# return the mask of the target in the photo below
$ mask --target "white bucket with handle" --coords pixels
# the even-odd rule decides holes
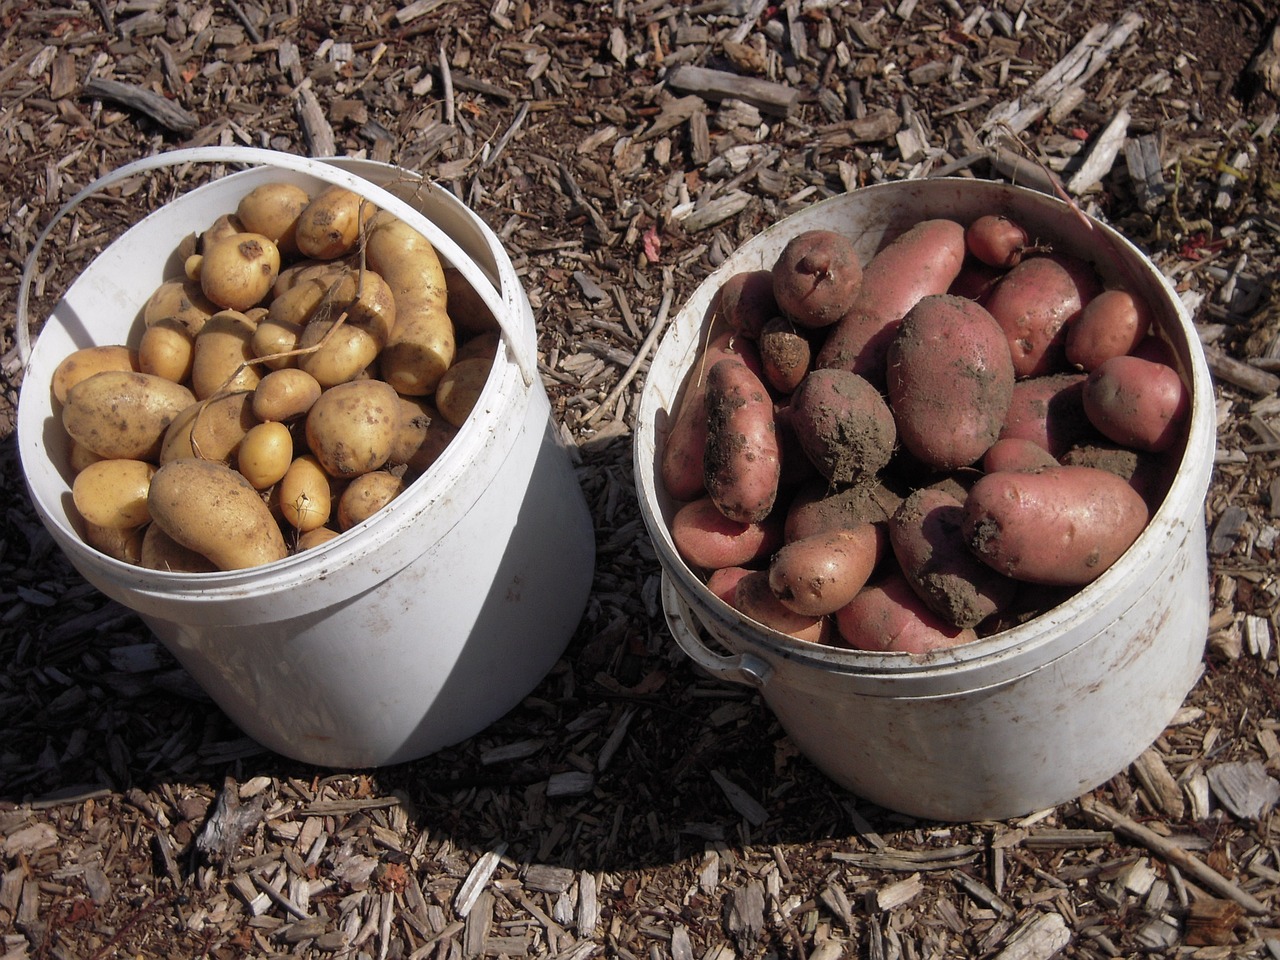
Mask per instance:
[[[994,182],[946,178],[881,184],[822,201],[770,227],[743,245],[702,284],[673,320],[651,363],[638,414],[634,468],[641,509],[661,565],[666,619],[678,644],[702,669],[726,682],[755,687],[802,753],[841,786],[885,808],[924,818],[957,821],[1017,816],[1075,798],[1120,772],[1160,735],[1199,676],[1210,608],[1203,504],[1212,467],[1215,426],[1210,376],[1190,318],[1169,284],[1149,260],[1121,235],[1047,195]],[[986,213],[1006,213],[1039,238],[1053,238],[1056,248],[1091,260],[1106,279],[1147,298],[1193,397],[1185,454],[1166,497],[1137,541],[1108,571],[1059,606],[1015,628],[961,646],[925,655],[868,653],[802,642],[755,623],[713,595],[676,550],[669,526],[678,505],[662,489],[660,466],[665,436],[709,319],[716,291],[735,272],[770,268],[789,238],[808,229],[835,230],[855,239],[864,265],[880,247],[921,219],[943,217],[967,223]]]
[[[249,735],[276,752],[307,762],[342,767],[378,766],[418,758],[473,735],[507,712],[536,687],[565,650],[581,618],[592,582],[595,551],[591,519],[536,368],[536,334],[532,312],[513,266],[493,232],[456,198],[407,171],[380,163],[347,159],[319,160],[241,147],[209,147],[157,155],[119,169],[85,188],[55,216],[29,257],[19,296],[18,328],[24,365],[17,433],[24,474],[37,514],[70,561],[93,586],[136,612],[219,706]],[[182,274],[176,255],[181,239],[235,209],[240,198],[261,183],[284,180],[314,191],[328,184],[347,186],[419,230],[481,297],[501,326],[503,345],[474,411],[435,463],[388,506],[326,544],[256,568],[205,574],[160,572],[116,561],[85,544],[71,502],[69,446],[51,390],[52,373],[63,357],[84,346],[137,343],[142,305],[162,281]],[[64,293],[33,343],[27,333],[29,287],[43,244],[54,224],[86,197],[143,171],[195,162],[240,165],[248,168],[193,189],[142,219],[99,255]]]

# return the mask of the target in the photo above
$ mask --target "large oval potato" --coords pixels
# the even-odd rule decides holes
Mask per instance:
[[[249,482],[237,472],[224,465],[202,460],[187,458],[172,461],[161,466],[152,477],[147,503],[154,523],[179,544],[206,557],[220,570],[242,569],[283,559],[288,553],[280,528],[267,505]]]
[[[1047,254],[1025,258],[998,282],[985,304],[1005,333],[1016,374],[1020,378],[1046,375],[1061,371],[1065,366],[1065,345],[1068,326],[1091,299],[1098,282],[1081,279],[1082,265],[1061,255]]]
[[[815,369],[808,374],[792,396],[790,421],[800,445],[821,474],[836,483],[849,484],[874,476],[890,462],[896,441],[896,427],[891,410],[878,390],[865,378],[843,369]]]
[[[192,390],[198,399],[206,399],[221,391],[253,390],[261,378],[253,347],[253,338],[256,326],[251,319],[239,311],[223,310],[209,318],[194,340],[191,379]]]
[[[849,603],[836,612],[835,617],[839,637],[847,646],[863,651],[923,654],[956,646],[976,640],[976,633],[970,628],[959,628],[948,623],[926,606],[902,575],[896,569],[868,585]]]
[[[237,453],[236,468],[258,490],[267,489],[284,478],[293,460],[293,437],[287,426],[277,420],[254,425],[244,436]]]
[[[322,387],[314,377],[304,371],[294,368],[287,368],[272,371],[262,378],[253,391],[253,413],[259,421],[291,421],[304,416],[322,393]]]
[[[347,188],[337,185],[328,185],[313,197],[299,215],[295,229],[295,241],[298,249],[304,256],[322,260],[332,260],[346,255],[354,249],[362,228],[370,220],[374,206]]]
[[[84,519],[95,526],[112,529],[137,529],[150,521],[147,503],[148,488],[157,467],[146,461],[124,459],[100,460],[90,465],[76,475],[72,489],[73,504]]]
[[[1130,354],[1146,337],[1151,326],[1150,307],[1144,299],[1122,289],[1109,289],[1100,293],[1087,303],[1067,329],[1065,344],[1066,358],[1072,364],[1089,373],[1111,357]]]
[[[1147,452],[1162,452],[1171,448],[1180,437],[1190,409],[1190,392],[1173,367],[1136,357],[1124,355],[1108,358],[1091,372],[1083,388],[1082,401],[1088,420],[1111,441]]]
[[[281,263],[279,250],[270,238],[257,233],[238,233],[213,243],[204,249],[199,271],[200,286],[207,299],[225,309],[246,311],[262,302],[268,295],[277,277]]]
[[[744,523],[760,522],[771,512],[777,495],[781,464],[779,443],[773,413],[773,404],[765,386],[740,358],[728,357],[715,363],[707,373],[706,405],[708,422],[704,466],[704,480],[709,496],[726,517]]]
[[[245,435],[258,422],[252,411],[253,392],[240,391],[191,404],[178,415],[165,433],[158,459],[162,465],[176,459],[192,457],[229,464],[232,462]]]
[[[70,388],[95,374],[106,371],[145,372],[142,368],[138,351],[123,345],[104,345],[82,348],[71,353],[60,362],[52,374],[51,383],[52,392],[58,403],[65,403]]]
[[[1008,472],[987,474],[973,485],[964,504],[963,534],[971,549],[987,564],[1008,577],[1040,584],[1078,586],[1090,583],[1108,569],[1135,541],[1149,521],[1149,510],[1141,495],[1125,480],[1105,470],[1082,466],[1059,466],[1035,472]]]
[[[167,428],[182,411],[195,402],[192,392],[184,386],[154,375],[125,371],[103,371],[77,384],[69,390],[62,414],[63,426],[73,440],[105,459],[156,460]]]
[[[310,196],[305,189],[295,184],[283,182],[269,182],[256,187],[242,198],[238,204],[236,214],[245,230],[266,236],[276,244],[282,254],[291,255],[297,253],[296,232],[299,217],[310,201]]]
[[[382,467],[390,457],[399,427],[400,410],[399,397],[387,383],[376,380],[363,380],[338,384],[324,391],[308,412],[305,424],[308,445],[326,471],[333,477],[347,479]]]
[[[785,543],[771,559],[767,582],[782,605],[798,614],[815,617],[831,614],[851,601],[866,583],[884,555],[888,544],[883,524],[866,523],[852,529],[835,529]]]
[[[781,526],[773,516],[761,522],[745,523],[728,519],[708,496],[683,504],[672,519],[671,531],[676,550],[691,567],[704,571],[733,566],[744,566],[770,554],[781,544]]]

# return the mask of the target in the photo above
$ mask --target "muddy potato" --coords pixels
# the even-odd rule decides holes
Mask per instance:
[[[207,319],[219,311],[219,307],[204,294],[198,282],[187,279],[171,279],[160,284],[145,304],[143,310],[144,325],[149,326],[163,319],[176,319],[185,324],[193,336],[200,330]]]
[[[164,464],[176,459],[195,457],[226,464],[232,463],[246,434],[257,422],[252,411],[252,391],[239,391],[191,404],[181,412],[166,431],[159,455],[159,463]]]
[[[390,457],[400,419],[399,397],[387,383],[376,380],[364,380],[339,384],[324,391],[308,413],[305,425],[308,446],[327,472],[335,478],[348,479],[382,467]]]
[[[238,449],[236,464],[239,471],[257,490],[264,490],[278,482],[284,477],[292,462],[294,453],[292,435],[287,426],[277,421],[256,424],[246,433]]]
[[[314,377],[302,370],[293,368],[272,371],[265,376],[254,389],[252,406],[255,417],[260,421],[292,421],[304,416],[322,393],[322,387]]]
[[[239,311],[223,310],[209,319],[194,340],[191,386],[196,398],[205,399],[218,392],[254,389],[261,378],[252,344],[256,326],[250,319]]]
[[[378,470],[360,476],[347,485],[339,498],[337,516],[340,529],[345,531],[366,519],[384,507],[403,491],[404,485],[400,479],[387,471]]]
[[[187,457],[162,465],[153,476],[148,497],[148,504],[153,522],[181,545],[206,557],[220,570],[244,569],[284,558],[288,552],[278,524],[260,495],[244,477],[227,466]]]
[[[331,478],[315,455],[304,454],[293,461],[279,483],[277,489],[278,507],[285,521],[298,531],[305,532],[322,527],[329,521],[332,511]]]
[[[241,233],[216,242],[204,250],[199,275],[201,288],[207,298],[224,309],[245,311],[262,302],[267,296],[276,280],[281,265],[279,249],[268,237],[254,233]]]
[[[269,182],[256,187],[241,199],[237,208],[236,215],[245,230],[264,235],[276,243],[282,254],[291,255],[297,253],[296,236],[297,223],[302,211],[311,200],[307,191],[297,185],[283,182]]]
[[[140,552],[137,564],[148,569],[170,572],[193,573],[215,572],[218,568],[205,556],[181,545],[161,529],[159,525],[152,523],[146,529],[141,539]]]
[[[58,403],[66,403],[67,394],[71,387],[97,373],[108,371],[126,371],[137,372],[141,370],[138,352],[124,345],[106,345],[82,348],[66,356],[55,369],[51,379],[53,394]]]
[[[488,378],[493,362],[480,356],[454,363],[445,373],[438,384],[435,396],[435,403],[442,416],[456,427],[460,428],[475,406]]]
[[[90,465],[76,475],[72,489],[73,502],[80,515],[92,525],[113,529],[139,528],[150,520],[147,504],[147,492],[156,467],[149,462],[130,459],[100,460]]]
[[[329,185],[312,198],[299,215],[295,232],[295,241],[300,254],[314,259],[329,260],[344,256],[354,248],[363,224],[367,223],[375,209],[373,205],[349,189],[336,185]]]
[[[83,529],[83,538],[88,545],[102,553],[117,560],[134,565],[141,563],[145,529],[150,529],[151,524],[146,527],[114,529],[85,522]]]
[[[69,392],[62,413],[63,426],[73,440],[105,459],[154,460],[158,455],[165,432],[180,412],[195,402],[195,397],[186,387],[149,374],[120,371],[104,371],[78,383]]]
[[[170,317],[162,319],[144,330],[138,349],[139,370],[179,383],[184,383],[190,378],[194,353],[194,339],[188,327],[180,319]]]

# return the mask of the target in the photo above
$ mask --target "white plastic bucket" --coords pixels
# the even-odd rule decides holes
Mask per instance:
[[[787,218],[748,241],[702,284],[675,318],[652,360],[638,415],[634,465],[642,512],[662,567],[664,604],[669,627],[686,654],[716,678],[755,687],[802,753],[836,782],[868,801],[916,817],[956,821],[1018,816],[1075,798],[1120,772],[1158,737],[1198,678],[1210,610],[1203,506],[1214,453],[1214,404],[1207,366],[1187,312],[1159,271],[1127,240],[1098,221],[1087,222],[1054,197],[994,182],[944,178],[882,184],[828,199]],[[662,490],[659,465],[668,425],[703,336],[716,290],[733,272],[769,268],[789,238],[809,228],[836,230],[855,238],[862,261],[918,220],[944,216],[967,223],[986,213],[1007,213],[1056,248],[1092,259],[1105,278],[1145,296],[1154,305],[1159,329],[1171,343],[1193,398],[1187,450],[1167,496],[1136,543],[1113,567],[1062,605],[1025,624],[963,646],[927,655],[863,653],[797,641],[745,618],[712,594],[676,552],[669,528],[676,504]]]
[[[512,264],[487,226],[452,195],[392,166],[354,159],[322,161],[244,148],[206,148],[163,155],[120,170],[82,192],[82,197],[141,168],[173,165],[188,160],[256,165],[192,190],[141,220],[94,260],[67,291],[29,351],[19,403],[18,442],[32,503],[56,542],[90,584],[136,612],[230,718],[263,746],[305,762],[344,767],[378,766],[419,758],[481,731],[531,692],[563,653],[584,611],[594,569],[594,533],[586,502],[551,417],[549,401],[536,371],[536,334],[532,312]],[[51,394],[51,374],[62,357],[83,346],[136,342],[141,306],[162,279],[181,274],[171,257],[182,238],[235,208],[241,195],[268,180],[290,180],[313,190],[332,182],[351,187],[420,230],[485,299],[502,326],[504,344],[474,412],[434,465],[389,505],[341,536],[318,548],[264,566],[229,572],[183,575],[145,569],[110,559],[81,541],[71,507],[68,446]],[[28,263],[20,298],[19,325],[24,325]]]

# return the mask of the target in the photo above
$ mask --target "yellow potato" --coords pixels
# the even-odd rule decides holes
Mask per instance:
[[[311,200],[306,190],[294,184],[279,182],[269,182],[257,187],[240,200],[237,209],[237,217],[246,230],[264,235],[276,243],[282,254],[291,255],[297,253],[296,230],[299,215]]]
[[[92,525],[111,529],[127,529],[140,527],[151,520],[147,505],[148,488],[157,467],[148,462],[129,459],[100,460],[88,466],[75,476],[72,491],[73,503],[81,516]]]
[[[376,470],[358,477],[345,487],[338,504],[338,519],[340,530],[346,531],[383,508],[404,490],[404,482],[392,474],[382,470]]]
[[[67,394],[71,387],[97,373],[105,371],[140,371],[140,365],[138,352],[124,345],[107,345],[82,348],[73,352],[64,358],[55,369],[51,378],[54,397],[60,403],[65,403]]]
[[[240,232],[205,247],[200,268],[200,286],[208,299],[226,309],[245,311],[265,300],[276,280],[281,264],[279,251],[274,242],[261,234]]]
[[[192,390],[197,398],[205,399],[221,391],[253,390],[262,377],[254,362],[253,339],[257,327],[241,312],[224,309],[209,319],[194,340],[191,380]]]
[[[347,479],[382,467],[389,458],[400,421],[399,397],[387,383],[379,380],[361,380],[338,384],[324,391],[308,413],[306,421],[306,436],[308,445],[329,476]]]
[[[207,251],[209,247],[225,239],[246,233],[246,229],[242,222],[234,214],[224,214],[216,219],[199,237],[200,251]]]
[[[160,284],[143,307],[144,325],[149,326],[163,319],[174,318],[186,324],[192,335],[197,334],[209,317],[218,312],[220,308],[205,296],[198,282],[187,279],[172,279]]]
[[[295,368],[298,363],[298,357],[292,353],[297,349],[302,330],[301,324],[274,321],[269,315],[257,324],[251,338],[250,349],[254,356],[260,359],[261,364],[271,370]]]
[[[270,294],[272,301],[302,281],[316,275],[329,272],[335,275],[347,269],[346,261],[325,261],[313,259],[302,259],[282,268]]]
[[[279,527],[266,504],[249,482],[237,472],[224,465],[196,459],[178,459],[162,465],[152,478],[148,502],[153,522],[181,545],[206,557],[220,570],[242,569],[284,558],[288,553]]]
[[[425,399],[401,397],[401,419],[388,463],[392,465],[406,465],[407,475],[415,477],[426,471],[439,457],[459,430],[442,416],[431,402]]]
[[[166,431],[159,455],[159,463],[164,464],[176,459],[193,457],[228,464],[233,460],[245,436],[258,422],[252,411],[253,391],[239,391],[194,403],[180,413]]]
[[[319,527],[300,534],[297,541],[296,547],[299,552],[322,545],[339,536],[340,532],[328,527]]]
[[[489,332],[472,337],[459,346],[455,358],[455,363],[466,359],[483,358],[491,362],[496,358],[501,342],[501,334],[497,332]]]
[[[101,461],[103,458],[78,442],[72,440],[68,458],[69,464],[73,474],[78,473],[92,463]]]
[[[297,247],[302,255],[316,259],[329,260],[344,256],[355,247],[363,223],[368,221],[375,210],[374,204],[364,200],[357,194],[341,186],[329,185],[312,198],[299,216],[295,233]]]
[[[205,556],[181,545],[161,529],[159,525],[152,523],[146,529],[141,539],[139,556],[135,564],[150,569],[171,572],[200,573],[215,572],[218,568]]]
[[[329,521],[332,509],[331,479],[315,456],[303,455],[294,460],[279,483],[276,493],[278,500],[278,508],[285,521],[297,530],[305,533],[323,526]]]
[[[460,361],[449,368],[439,382],[435,397],[436,406],[445,419],[456,427],[460,427],[474,408],[487,381],[492,365],[491,358],[477,357]]]
[[[186,387],[150,374],[121,371],[103,371],[75,385],[69,392],[62,413],[63,426],[72,439],[100,457],[114,459],[154,460],[158,455],[165,431],[181,411],[195,402],[195,397]]]
[[[275,370],[263,377],[255,389],[253,399],[253,412],[258,421],[290,421],[305,415],[321,394],[322,388],[316,378],[302,370],[290,368]]]
[[[347,323],[339,324],[331,319],[310,321],[303,329],[299,343],[299,349],[317,348],[298,357],[298,368],[308,373],[324,388],[356,379],[378,357],[379,342],[365,330]]]
[[[87,522],[84,525],[83,538],[89,546],[108,556],[126,563],[137,565],[141,562],[144,531],[151,527],[122,528],[118,529],[98,526]]]
[[[194,351],[193,337],[187,325],[175,317],[161,318],[145,329],[138,348],[139,370],[179,383],[185,382],[191,374]]]
[[[456,267],[446,266],[444,272],[448,295],[448,313],[459,335],[473,337],[481,334],[497,332],[500,328],[496,319],[488,307],[462,275]]]
[[[293,438],[287,426],[276,421],[257,424],[246,433],[240,445],[237,456],[237,469],[257,490],[263,490],[280,481],[285,475],[293,459]]]

